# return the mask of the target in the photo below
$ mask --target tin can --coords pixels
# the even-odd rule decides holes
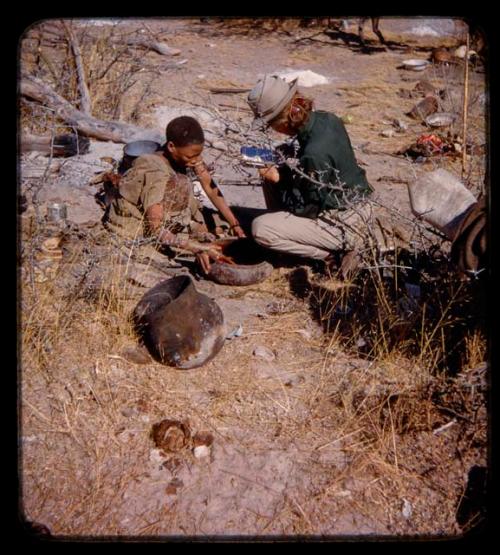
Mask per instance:
[[[272,150],[268,149],[246,146],[240,148],[240,152],[243,162],[247,165],[258,167],[264,167],[271,164],[276,163],[276,159],[275,155]]]
[[[53,223],[57,223],[66,222],[67,218],[67,205],[59,203],[54,203],[47,207],[47,220]]]

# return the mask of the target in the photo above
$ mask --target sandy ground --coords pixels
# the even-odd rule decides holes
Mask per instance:
[[[281,268],[264,284],[239,288],[222,286],[200,279],[195,286],[216,300],[223,310],[227,333],[241,326],[242,334],[226,342],[218,357],[200,369],[184,372],[154,364],[139,367],[120,358],[123,336],[115,343],[87,312],[79,335],[68,327],[70,342],[59,343],[43,372],[31,372],[27,356],[22,367],[21,502],[26,519],[46,524],[54,535],[71,537],[138,536],[155,539],[177,537],[334,536],[452,536],[461,532],[455,517],[472,465],[486,465],[486,439],[477,433],[478,423],[459,420],[438,433],[434,431],[452,420],[443,416],[401,433],[374,437],[366,407],[390,394],[413,391],[423,374],[409,363],[395,360],[379,365],[346,353],[326,335],[307,301],[292,293],[289,268]],[[405,115],[419,99],[399,97],[400,88],[409,91],[424,77],[437,87],[461,81],[461,69],[431,67],[420,74],[397,68],[405,58],[427,58],[432,46],[459,44],[460,21],[381,20],[381,30],[398,46],[382,51],[369,30],[373,51],[367,54],[309,28],[290,33],[228,32],[215,24],[179,19],[148,21],[148,25],[189,61],[179,70],[160,73],[136,123],[161,130],[176,114],[196,115],[212,133],[221,133],[221,149],[206,148],[207,161],[214,161],[216,177],[230,205],[255,210],[264,208],[260,187],[247,185],[257,174],[243,175],[233,160],[241,141],[230,122],[247,131],[251,120],[243,94],[210,94],[209,87],[251,87],[264,72],[309,70],[327,78],[329,83],[302,89],[315,100],[316,107],[351,117],[347,127],[358,159],[383,202],[412,219],[405,183],[423,168],[393,153],[427,130]],[[67,202],[70,221],[85,228],[95,226],[102,214],[88,180],[110,165],[102,157],[120,158],[123,145],[92,141],[90,153],[69,159],[40,192],[41,202]],[[165,418],[188,420],[193,431],[209,431],[216,437],[207,457],[197,459],[188,447],[175,454],[163,454],[150,439],[151,426]],[[484,144],[484,73],[471,73],[471,89],[477,97],[468,131],[474,144]],[[481,190],[485,160],[471,160],[470,184]],[[448,159],[426,163],[424,169],[441,166],[460,174],[460,159]],[[407,129],[384,138],[380,132],[393,128],[394,119],[403,120]],[[37,155],[24,156],[21,170],[36,162]]]

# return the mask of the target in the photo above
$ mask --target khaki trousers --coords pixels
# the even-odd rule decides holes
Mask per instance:
[[[372,206],[368,200],[362,200],[348,210],[333,210],[323,213],[319,218],[313,219],[297,216],[281,210],[274,211],[255,218],[252,224],[252,234],[256,242],[265,247],[281,252],[314,259],[325,259],[332,251],[345,250],[352,250],[363,245],[369,229],[372,218]],[[268,208],[276,210],[279,205],[271,185],[264,184],[264,195]]]

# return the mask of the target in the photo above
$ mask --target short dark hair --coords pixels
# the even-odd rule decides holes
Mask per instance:
[[[168,123],[166,130],[166,138],[167,142],[172,142],[175,146],[182,147],[193,144],[203,144],[205,139],[203,131],[198,121],[192,117],[188,116],[182,116],[175,118]]]

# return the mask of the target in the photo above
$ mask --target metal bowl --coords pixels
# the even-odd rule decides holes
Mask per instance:
[[[126,144],[124,148],[124,155],[132,157],[137,157],[146,154],[150,154],[155,152],[159,149],[161,145],[155,141],[143,140],[138,141],[134,141]]]
[[[414,71],[421,71],[425,69],[429,65],[429,61],[428,60],[420,59],[409,59],[403,61],[402,64],[405,69],[408,69]]]
[[[457,114],[441,112],[440,113],[436,113],[428,116],[425,120],[426,124],[432,127],[445,127],[451,125],[457,118]]]

